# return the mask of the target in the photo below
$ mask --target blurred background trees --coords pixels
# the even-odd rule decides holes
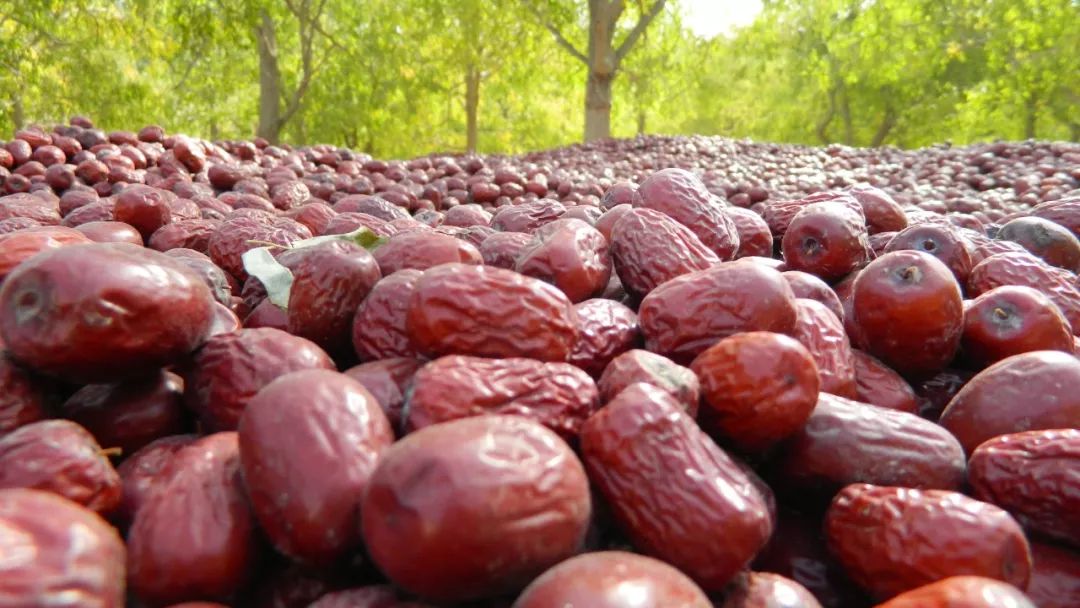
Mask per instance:
[[[683,0],[37,0],[0,0],[0,134],[30,122],[47,123],[86,113],[104,128],[136,128],[148,123],[212,138],[261,137],[293,143],[328,142],[398,158],[436,151],[523,152],[607,135],[626,137],[644,133],[697,133],[814,144],[918,146],[948,140],[958,143],[999,138],[1080,139],[1080,0],[766,0],[753,23],[713,37],[700,36],[688,19]]]

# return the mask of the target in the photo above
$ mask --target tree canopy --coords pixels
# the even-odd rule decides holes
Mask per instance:
[[[41,0],[0,6],[0,133],[31,123],[47,124],[85,113],[106,129],[132,129],[155,122],[171,130],[224,139],[260,136],[292,143],[334,143],[385,156],[405,157],[437,151],[511,153],[572,143],[585,136],[696,133],[813,144],[918,146],[946,140],[958,143],[999,138],[1080,139],[1080,0],[769,0],[753,24],[710,39],[694,35],[677,0],[129,0]]]

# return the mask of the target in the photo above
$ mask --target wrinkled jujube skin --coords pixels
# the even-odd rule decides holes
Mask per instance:
[[[969,481],[974,497],[997,505],[1009,511],[1028,531],[1080,548],[1080,479],[1076,476],[1080,468],[1080,430],[1063,428],[1022,432],[995,437],[979,445],[972,454],[969,463]]]
[[[83,234],[91,241],[100,243],[121,242],[140,246],[144,244],[143,238],[135,228],[126,223],[114,221],[96,221],[79,225],[75,229]]]
[[[296,241],[312,238],[312,233],[306,226],[288,218],[270,216],[257,218],[240,216],[224,221],[215,231],[208,242],[208,252],[213,261],[220,267],[242,281],[248,276],[243,264],[242,255],[250,249],[268,244],[287,246]]]
[[[626,204],[637,206],[641,204],[641,196],[638,191],[638,186],[632,183],[623,181],[611,185],[604,193],[600,201],[600,209],[607,211],[614,207]]]
[[[136,596],[150,604],[163,604],[202,599],[226,600],[243,587],[255,569],[259,551],[256,522],[245,495],[240,464],[237,433],[223,432],[205,436],[175,452],[161,474],[166,478],[151,491],[135,514],[128,538],[127,570],[129,586]]]
[[[599,406],[599,395],[595,383],[585,372],[568,363],[551,363],[522,358],[493,359],[455,355],[450,355],[435,360],[420,368],[413,377],[405,405],[405,427],[408,432],[455,419],[481,415],[498,414],[515,415],[531,419],[544,425],[568,441],[574,441],[583,423]]]
[[[594,227],[603,234],[610,244],[613,229],[616,223],[627,213],[633,209],[633,205],[625,204],[619,204],[606,210],[596,222]]]
[[[1067,228],[1080,238],[1080,197],[1069,196],[1060,200],[1041,203],[1032,208],[1030,212],[1031,216],[1047,219]]]
[[[856,394],[856,386],[854,355],[842,322],[824,305],[814,300],[796,298],[797,322],[792,335],[808,350],[815,362],[820,380],[820,390],[844,397],[854,398]]]
[[[414,269],[425,270],[444,263],[458,263],[478,265],[483,263],[483,259],[478,249],[467,242],[448,235],[432,232],[421,232],[413,231],[396,234],[374,250],[374,255],[382,274],[386,276],[403,269]]]
[[[45,420],[24,426],[0,438],[0,488],[28,488],[53,492],[102,515],[107,515],[119,505],[121,498],[121,480],[101,448],[88,431],[76,423],[65,420]]]
[[[819,278],[809,273],[794,270],[782,271],[783,278],[789,283],[796,298],[815,300],[824,305],[843,323],[845,319],[845,311],[836,293],[829,285]]]
[[[906,250],[920,251],[938,258],[953,274],[959,284],[965,285],[973,266],[969,246],[953,227],[942,224],[920,224],[911,226],[897,233],[884,249],[885,253]]]
[[[785,263],[788,270],[805,271],[827,281],[839,279],[867,262],[870,254],[865,218],[861,214],[842,204],[831,202],[822,202],[806,206],[794,216],[783,237],[782,248]]]
[[[754,571],[772,572],[797,582],[810,591],[825,608],[837,608],[868,607],[873,604],[858,587],[848,577],[843,568],[829,552],[822,528],[822,516],[804,514],[788,509],[781,509],[778,513],[775,531],[768,544],[757,556],[751,566]]]
[[[288,316],[287,312],[276,305],[267,298],[260,301],[245,317],[242,325],[246,328],[272,328],[287,332],[288,326]]]
[[[160,437],[184,433],[189,427],[188,413],[183,406],[184,381],[174,373],[162,371],[145,377],[119,383],[86,385],[73,394],[61,407],[62,416],[78,423],[88,430],[103,448],[120,448],[122,455],[127,456]]]
[[[856,400],[880,407],[916,414],[919,410],[917,397],[910,384],[894,371],[879,360],[861,350],[853,349],[856,385]]]
[[[707,189],[698,177],[684,169],[668,168],[656,172],[642,182],[637,191],[642,200],[636,207],[656,210],[665,214],[692,231],[705,246],[716,254],[720,260],[733,260],[740,246],[739,233],[733,221],[724,214],[724,207]]]
[[[710,249],[705,246],[691,230],[661,212],[652,209],[636,208],[625,213],[614,226],[610,238],[610,251],[615,270],[628,293],[636,297],[644,296],[660,285],[679,276],[692,272],[706,269],[720,262],[720,258]]]
[[[665,357],[642,349],[634,349],[620,355],[612,360],[604,370],[597,383],[602,403],[609,402],[630,385],[641,382],[652,385],[666,392],[676,400],[690,417],[697,417],[700,398],[700,383],[696,374],[690,369],[677,364]]]
[[[1076,276],[1061,269],[1047,265],[1034,256],[1026,252],[1013,252],[993,255],[980,262],[973,268],[967,284],[968,297],[975,297],[994,288],[1006,285],[1017,285],[1030,287],[1038,290],[1047,296],[1058,307],[1068,320],[1074,335],[1080,335],[1080,285],[1077,285]]]
[[[517,258],[532,242],[533,238],[531,234],[519,232],[498,232],[484,239],[479,248],[485,265],[512,270],[515,268]]]
[[[780,272],[756,263],[741,260],[718,265],[713,268],[685,275],[668,282],[648,295],[638,309],[639,320],[648,350],[664,355],[679,363],[687,363],[717,341],[733,334],[750,331],[769,331],[786,334],[794,330],[797,318],[794,293]]]
[[[285,252],[281,257],[290,257],[287,265],[294,276],[289,293],[287,313],[289,333],[311,340],[333,356],[351,351],[351,329],[357,309],[373,287],[382,277],[379,266],[370,252],[355,244],[342,241],[332,241]]]
[[[134,376],[174,362],[193,351],[207,338],[213,318],[210,288],[183,265],[160,253],[126,244],[91,244],[70,246],[48,252],[20,265],[5,281],[0,292],[0,332],[12,356],[32,369],[73,382],[103,382]]]
[[[78,230],[60,226],[43,226],[29,228],[6,234],[0,236],[0,283],[22,262],[41,252],[78,244],[87,244],[93,241]]]
[[[795,581],[774,573],[748,572],[738,576],[721,608],[821,608],[821,604],[807,589]]]
[[[1039,217],[1020,217],[1005,223],[997,233],[996,238],[1016,242],[1049,264],[1074,272],[1080,272],[1080,240],[1067,228],[1050,220]]]
[[[613,270],[607,241],[599,231],[581,220],[571,219],[560,219],[545,225],[534,232],[532,242],[520,252],[515,263],[515,271],[555,285],[575,304],[603,293]]]
[[[640,383],[629,386],[587,421],[581,431],[581,450],[591,480],[610,505],[615,519],[638,550],[666,561],[691,577],[707,592],[722,590],[765,544],[774,529],[765,497],[744,470],[710,439],[684,411],[677,401],[661,389]]]
[[[516,416],[479,416],[432,426],[405,437],[385,452],[368,485],[361,508],[362,533],[370,554],[378,568],[399,587],[435,601],[455,601],[485,598],[519,590],[546,569],[575,554],[583,543],[591,512],[590,487],[581,463],[569,446],[541,424]]]
[[[560,290],[542,281],[505,269],[454,263],[441,265],[427,271],[418,279],[408,305],[407,324],[410,341],[428,357],[455,354],[494,357],[524,357],[547,361],[565,361],[571,352],[577,337],[571,302]]]
[[[208,256],[194,250],[183,248],[177,248],[167,251],[165,255],[172,258],[185,266],[201,278],[206,284],[215,300],[229,307],[232,303],[232,284],[229,277],[222,269],[212,262]]]
[[[1069,550],[1063,547],[1034,541],[1030,541],[1034,565],[1027,593],[1034,604],[1041,608],[1071,608],[1080,604],[1080,554],[1075,550]]]
[[[306,226],[313,234],[322,235],[330,222],[338,213],[333,208],[326,204],[321,202],[310,202],[294,208],[288,211],[285,216],[298,222]]]
[[[832,502],[826,515],[825,530],[830,548],[855,581],[882,600],[950,576],[975,575],[1001,580],[1022,589],[1027,587],[1032,564],[1029,546],[1021,528],[1007,512],[993,505],[975,500],[957,492],[859,484],[853,484],[841,491]]]
[[[1074,338],[1067,320],[1055,304],[1042,293],[1032,288],[1023,286],[1002,286],[990,290],[976,297],[965,310],[961,347],[964,359],[979,368],[1016,354],[1040,350],[1057,350],[1068,353],[1074,353]]]
[[[152,234],[147,241],[147,246],[158,251],[166,251],[176,248],[188,248],[204,253],[209,252],[209,240],[220,224],[218,220],[198,219],[186,219],[173,222],[161,227]],[[82,225],[79,230],[85,230],[86,225]]]
[[[959,390],[941,415],[940,424],[958,438],[969,455],[981,443],[996,436],[1031,430],[1066,428],[1080,428],[1080,391],[1075,390],[1080,384],[1080,359],[1058,351],[1035,351],[1006,358],[980,372]]]
[[[806,421],[817,403],[820,384],[818,369],[810,352],[793,338],[772,332],[743,332],[721,340],[697,357],[690,366],[701,382],[702,405],[699,420],[703,429],[722,443],[735,446],[741,451],[754,453],[761,452],[797,431]]]
[[[1018,588],[1002,581],[980,576],[960,575],[950,577],[907,591],[881,604],[876,608],[925,608],[986,607],[1007,606],[1011,608],[1037,608],[1035,604]]]
[[[273,328],[245,329],[233,333],[214,336],[193,357],[184,370],[186,405],[199,416],[205,428],[212,430],[234,430],[249,399],[267,384],[286,373],[308,369],[335,369],[334,363],[325,352],[312,342]]]
[[[285,375],[264,387],[250,401],[241,418],[238,431],[240,458],[245,483],[252,506],[262,528],[279,551],[298,560],[317,565],[329,565],[360,544],[358,511],[363,492],[380,455],[395,439],[390,425],[374,397],[358,382],[343,374],[328,370],[304,370]]]
[[[774,245],[773,237],[768,225],[760,215],[751,210],[738,207],[726,207],[722,210],[735,227],[739,237],[739,247],[734,257],[739,258],[753,256],[771,257]]]
[[[0,437],[25,425],[48,418],[48,396],[44,385],[36,378],[10,360],[3,352],[4,345],[0,340]]]
[[[908,221],[901,206],[887,193],[880,189],[868,184],[856,184],[845,190],[861,205],[865,218],[866,225],[871,235],[883,232],[898,231],[903,230],[907,225]]]
[[[124,459],[117,468],[122,484],[122,499],[120,505],[111,518],[122,529],[127,529],[133,521],[135,514],[155,487],[164,482],[163,472],[175,453],[182,448],[194,442],[198,437],[192,434],[165,436],[150,443]]]
[[[793,495],[829,498],[846,484],[867,483],[960,491],[965,478],[965,455],[957,440],[942,428],[913,414],[857,402],[822,392],[805,425],[783,445],[782,454],[772,463],[773,475],[778,481],[777,487],[790,491]]]
[[[152,234],[160,228],[172,221],[172,211],[170,205],[170,199],[176,198],[172,192],[140,184],[134,184],[125,188],[115,197],[114,214],[116,221],[127,223],[139,231],[144,240],[149,240]]]
[[[405,269],[379,279],[356,309],[352,324],[352,344],[357,355],[361,361],[373,361],[390,357],[417,357],[419,352],[409,339],[407,320],[409,300],[423,271],[414,269]]]
[[[0,489],[0,527],[5,531],[0,537],[0,554],[6,557],[0,565],[0,605],[12,608],[52,608],[58,606],[75,606],[93,608],[123,608],[125,604],[125,546],[116,531],[95,513],[55,494],[29,489]]]
[[[324,595],[315,602],[310,604],[307,608],[431,608],[428,604],[402,599],[401,595],[390,585],[374,585],[370,586],[332,592]]]
[[[531,233],[548,222],[556,220],[565,212],[566,208],[562,203],[551,199],[541,199],[517,205],[500,207],[493,215],[490,226],[497,230],[507,232],[520,232]]]
[[[963,326],[963,307],[960,288],[949,269],[938,259],[926,253],[905,250],[889,253],[871,262],[855,279],[853,296],[854,318],[867,351],[903,375],[930,375],[946,367],[956,354]]]
[[[421,360],[407,357],[392,357],[360,364],[344,371],[346,375],[361,383],[371,394],[379,404],[395,432],[400,434],[403,427],[403,411],[407,390],[416,371],[425,363]]]
[[[670,606],[682,608],[711,608],[712,606],[704,592],[686,575],[660,560],[624,551],[601,551],[586,553],[569,559],[553,567],[533,581],[515,601],[512,608],[550,608],[556,606],[603,608],[636,608],[640,606]]]
[[[574,305],[574,314],[578,338],[569,357],[568,362],[581,368],[593,377],[598,378],[613,359],[623,353],[640,346],[642,341],[636,313],[625,305],[613,300],[593,298]]]

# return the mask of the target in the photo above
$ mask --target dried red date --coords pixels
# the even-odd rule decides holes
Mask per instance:
[[[736,333],[750,331],[769,331],[788,334],[795,328],[797,317],[794,293],[779,271],[749,261],[739,260],[676,278],[650,293],[641,303],[638,311],[639,320],[648,350],[667,356],[678,362],[688,362],[719,340]]]
[[[640,598],[648,598],[652,606],[667,606],[683,608],[712,608],[711,604],[702,590],[682,572],[657,559],[622,551],[603,551],[579,555],[554,566],[531,583],[513,604],[513,608],[549,608],[555,606],[577,606],[593,608],[632,608],[640,605]]]
[[[234,430],[248,400],[267,384],[286,373],[308,369],[335,369],[333,362],[315,343],[272,328],[254,329],[242,329],[236,332],[214,336],[194,355],[190,364],[184,368],[186,405],[199,416],[206,429],[214,430]]]
[[[612,267],[607,241],[599,231],[581,220],[561,219],[545,225],[534,232],[532,242],[518,254],[515,268],[518,272],[551,283],[563,291],[572,302],[577,303],[598,295],[604,290],[611,275]]]
[[[804,426],[784,445],[781,456],[774,463],[774,471],[783,488],[802,495],[810,491],[829,498],[844,485],[858,482],[949,490],[959,490],[964,482],[965,458],[959,443],[947,431],[913,414],[878,407],[822,393]]]
[[[1023,589],[1028,585],[1032,564],[1029,546],[1020,527],[1008,513],[998,507],[969,498],[957,492],[855,484],[840,492],[829,507],[825,522],[825,529],[830,548],[845,567],[855,581],[878,597],[884,599],[951,576],[974,575],[1001,580]]]
[[[128,584],[137,597],[151,604],[164,604],[206,598],[227,600],[246,583],[254,569],[258,553],[256,522],[246,499],[241,474],[237,435],[234,431],[206,436],[180,449],[172,456],[163,473],[165,479],[150,492],[136,513],[128,537]]]
[[[599,395],[593,380],[580,369],[565,363],[549,363],[523,358],[492,359],[463,356],[446,356],[429,363],[417,371],[412,380],[411,391],[406,400],[406,429],[411,431],[454,419],[487,414],[511,414],[530,418],[545,425],[569,441],[575,439],[582,424],[599,407]]]
[[[981,443],[996,436],[1030,430],[1065,428],[1080,428],[1080,391],[1075,390],[1080,384],[1080,359],[1058,351],[1035,351],[1006,358],[980,372],[959,390],[941,415],[940,424],[958,438],[969,454]]]
[[[363,536],[374,563],[396,584],[406,590],[441,602],[484,598],[518,590],[549,567],[575,554],[583,542],[591,511],[588,480],[579,459],[559,437],[536,422],[513,416],[481,416],[435,425],[405,437],[385,452],[368,485],[361,508]]]
[[[248,276],[243,264],[242,255],[250,249],[269,244],[285,247],[296,241],[312,238],[311,231],[304,225],[284,217],[277,218],[267,215],[259,218],[241,216],[226,220],[215,230],[208,243],[208,253],[216,264],[243,282]]]
[[[41,252],[77,244],[86,244],[92,241],[83,234],[76,230],[60,226],[43,226],[24,229],[16,232],[0,235],[0,282],[22,262]]]
[[[95,221],[78,225],[75,229],[82,233],[91,241],[101,243],[128,243],[139,246],[144,246],[143,238],[136,229],[126,223],[114,221]]]
[[[518,255],[532,243],[532,234],[517,232],[499,232],[488,237],[480,244],[480,251],[485,265],[514,270]]]
[[[560,202],[550,199],[541,199],[517,205],[501,206],[491,219],[491,227],[502,232],[518,232],[531,233],[541,226],[557,219],[566,211],[566,207]]]
[[[65,420],[47,420],[26,425],[0,438],[0,488],[28,488],[49,491],[73,501],[100,514],[108,514],[119,505],[121,497],[121,482],[119,476],[91,434],[78,424]]]
[[[103,608],[123,608],[125,604],[124,564],[125,554],[124,544],[113,528],[91,511],[53,494],[27,489],[0,489],[0,527],[5,531],[0,537],[0,552],[5,558],[0,564],[0,603],[6,606],[25,608],[52,608],[58,606],[81,606]]]
[[[884,250],[886,253],[905,250],[921,251],[937,258],[946,265],[960,284],[965,284],[973,266],[969,249],[970,245],[961,237],[955,228],[942,224],[920,224],[906,228],[895,235],[886,246]]]
[[[918,413],[918,402],[913,389],[901,376],[877,359],[862,351],[853,349],[856,385],[856,400],[880,407],[911,413]]]
[[[853,303],[855,320],[860,338],[866,344],[866,350],[902,374],[911,375],[928,375],[941,370],[953,359],[959,346],[963,323],[963,308],[960,288],[949,269],[938,259],[928,254],[916,251],[896,251],[876,259],[860,272],[854,283]]]
[[[855,364],[852,349],[842,323],[826,306],[814,300],[796,298],[797,323],[792,335],[808,350],[815,362],[820,380],[820,390],[840,396],[854,398],[856,394]]]
[[[796,298],[801,298],[815,300],[826,306],[842,323],[845,319],[844,308],[835,292],[829,285],[814,275],[799,271],[782,271],[782,274],[791,287]]]
[[[1030,287],[1018,286],[1002,286],[990,290],[978,296],[965,309],[961,346],[965,360],[980,368],[1015,354],[1040,350],[1058,350],[1071,354],[1074,349],[1074,340],[1069,323],[1055,304],[1042,293]]]
[[[345,374],[361,383],[369,391],[379,404],[394,430],[399,432],[403,427],[403,409],[407,390],[415,373],[425,362],[416,359],[400,357],[382,359],[361,364],[346,370]]]
[[[1080,554],[1061,547],[1038,542],[1031,542],[1034,567],[1027,592],[1034,604],[1040,608],[1073,608],[1080,605]]]
[[[483,259],[478,249],[466,242],[451,236],[434,232],[421,232],[413,231],[395,234],[387,242],[374,249],[374,256],[382,272],[386,276],[403,269],[415,269],[424,270],[445,263],[483,264]]]
[[[640,345],[641,337],[637,316],[630,308],[616,301],[597,298],[584,301],[574,306],[574,314],[578,337],[568,362],[581,368],[595,378],[599,376],[613,359],[623,353]]]
[[[426,271],[418,280],[408,306],[407,323],[410,341],[425,354],[432,357],[451,354],[499,357],[525,357],[548,361],[566,361],[577,338],[571,303],[560,290],[542,281],[503,269],[462,264],[445,264]]]
[[[699,418],[703,429],[719,440],[748,452],[760,452],[797,431],[806,421],[817,402],[819,389],[819,372],[809,351],[797,341],[787,336],[769,332],[744,332],[721,340],[696,358],[690,367],[701,381],[703,405]]]
[[[361,543],[357,515],[361,497],[378,458],[394,439],[389,423],[374,398],[360,383],[342,374],[327,370],[306,370],[285,375],[266,386],[251,399],[241,418],[238,431],[240,458],[246,487],[255,513],[273,544],[284,554],[308,563],[328,566]]]
[[[373,361],[389,357],[415,357],[419,354],[408,337],[407,318],[409,301],[422,272],[413,268],[396,272],[378,281],[357,308],[352,324],[352,344],[361,361]]]
[[[0,330],[12,357],[34,369],[72,381],[99,382],[133,376],[172,363],[194,350],[207,338],[213,318],[212,297],[207,285],[184,266],[161,253],[125,244],[91,244],[63,247],[33,258],[7,277],[0,292]]]
[[[670,394],[692,418],[697,416],[700,396],[700,384],[696,375],[692,370],[676,364],[669,359],[645,350],[635,349],[618,356],[610,362],[597,382],[602,402],[606,403],[613,399],[628,386],[639,382],[652,385]]]
[[[1012,252],[993,255],[978,263],[972,270],[967,285],[968,294],[973,297],[1004,285],[1017,285],[1031,287],[1043,293],[1056,304],[1069,322],[1074,335],[1080,335],[1080,287],[1076,282],[1076,276],[1069,272],[1046,264],[1032,254],[1025,252]]]
[[[171,372],[161,371],[146,377],[115,384],[93,384],[82,387],[60,407],[64,417],[79,423],[91,433],[100,445],[106,448],[119,448],[126,457],[159,437],[183,433],[188,428],[188,414],[183,406],[183,380]]]
[[[638,297],[644,296],[660,285],[681,275],[708,268],[718,263],[720,259],[714,252],[705,246],[691,230],[657,210],[637,208],[626,212],[613,227],[610,239],[610,250],[615,270],[628,293]]]
[[[765,498],[739,465],[705,435],[670,395],[648,384],[632,384],[587,421],[581,432],[582,455],[591,479],[607,500],[618,522],[639,550],[672,564],[694,579],[705,591],[720,591],[767,542],[773,527]]]
[[[3,352],[4,345],[0,340],[0,437],[25,425],[45,419],[48,415],[47,406],[47,394],[39,381],[11,361]]]
[[[733,588],[720,608],[768,608],[772,607],[795,608],[821,608],[821,604],[807,589],[795,581],[773,573],[748,572],[738,576],[732,586]]]
[[[739,248],[734,258],[754,256],[770,257],[773,253],[773,237],[768,225],[760,215],[751,210],[738,207],[727,207],[722,210],[732,222],[738,232],[739,240]]]
[[[112,518],[122,529],[126,529],[132,522],[135,514],[153,489],[165,480],[163,472],[173,456],[179,449],[192,443],[197,439],[197,435],[173,435],[155,440],[134,453],[126,457],[117,468],[122,484],[122,498],[120,506],[114,513]]]
[[[1080,429],[1054,429],[1023,432],[999,436],[982,443],[972,454],[969,464],[969,481],[974,497],[997,505],[1007,510],[1030,531],[1080,548],[1080,481],[1074,473],[1080,469]]]
[[[642,182],[638,190],[641,201],[637,206],[658,211],[665,214],[692,231],[705,246],[715,253],[720,260],[732,260],[740,246],[739,232],[731,219],[724,214],[724,208],[707,189],[698,177],[684,169],[668,168],[656,172]]]
[[[139,231],[144,240],[149,240],[155,231],[172,221],[172,211],[169,202],[177,197],[172,192],[140,184],[135,184],[125,188],[115,197],[114,214],[116,221],[127,223]]]
[[[806,206],[795,215],[784,234],[782,242],[783,255],[787,269],[807,272],[827,281],[841,278],[868,261],[870,252],[865,219],[861,212],[837,202],[821,202]]]

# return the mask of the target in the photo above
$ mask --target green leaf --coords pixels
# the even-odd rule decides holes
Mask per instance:
[[[293,278],[291,271],[276,260],[267,247],[260,247],[249,250],[242,255],[242,260],[246,271],[260,280],[266,289],[268,297],[272,303],[283,310],[287,310]]]
[[[368,228],[362,227],[352,232],[343,234],[321,236],[294,242],[289,247],[295,249],[309,247],[329,242],[340,241],[351,242],[369,251],[373,250],[387,241],[387,239],[380,237]]]

